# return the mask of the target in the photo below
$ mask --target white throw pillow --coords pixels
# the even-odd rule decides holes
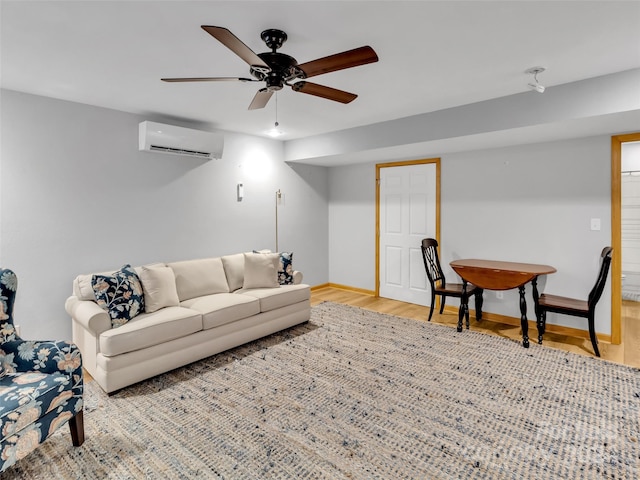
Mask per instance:
[[[226,276],[230,293],[243,287],[244,277],[244,255],[240,253],[231,255],[223,256],[221,258]]]
[[[243,288],[247,289],[256,288],[275,288],[280,286],[278,280],[278,276],[279,254],[248,253],[244,253],[244,281]]]
[[[172,269],[166,266],[155,266],[153,267],[143,266],[139,275],[144,294],[145,304],[145,312],[151,313],[165,307],[174,306],[179,306],[179,300],[176,285],[175,277]]]

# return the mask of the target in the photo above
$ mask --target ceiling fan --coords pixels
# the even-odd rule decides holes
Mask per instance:
[[[370,46],[365,46],[300,64],[292,57],[277,51],[287,39],[287,33],[277,29],[269,29],[262,32],[261,37],[271,52],[256,54],[230,31],[222,27],[202,25],[203,29],[236,54],[250,66],[250,74],[255,78],[229,77],[161,78],[166,82],[194,82],[219,81],[266,82],[266,86],[257,92],[249,106],[249,110],[264,108],[275,91],[281,90],[286,85],[298,92],[316,96],[346,104],[357,98],[356,94],[309,82],[303,79],[322,74],[359,66],[378,61],[378,56]]]

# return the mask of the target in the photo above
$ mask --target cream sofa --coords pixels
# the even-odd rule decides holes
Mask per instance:
[[[73,281],[73,294],[67,299],[65,307],[72,320],[73,340],[82,353],[85,368],[103,389],[109,393],[145,379],[309,320],[310,316],[310,286],[302,283],[301,272],[290,272],[293,284],[281,285],[277,282],[278,254],[243,253],[220,257],[135,267],[144,295],[146,309],[124,324],[113,328],[111,315],[96,302],[94,275],[105,275],[105,273],[80,275]]]

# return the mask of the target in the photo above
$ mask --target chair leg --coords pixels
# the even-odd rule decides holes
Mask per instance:
[[[546,311],[539,308],[539,312],[537,312],[537,320],[538,338],[538,342],[541,346],[543,342],[543,336],[545,332],[546,328]]]
[[[439,313],[442,314],[443,312],[446,300],[446,295],[442,295],[441,298],[441,303]]]
[[[85,439],[84,434],[84,429],[83,412],[82,410],[69,420],[69,424],[72,441],[73,446],[77,447],[82,445]]]
[[[431,302],[431,306],[429,315],[428,320],[430,323],[433,314],[435,303],[435,293],[432,289]]]
[[[590,312],[588,319],[589,333],[594,352],[597,357],[600,357],[600,354],[598,346],[598,341],[597,336],[595,330],[595,318],[594,312]]]

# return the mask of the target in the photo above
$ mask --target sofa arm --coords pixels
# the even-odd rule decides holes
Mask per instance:
[[[297,284],[295,285],[302,283],[303,277],[303,273],[299,271],[294,271],[293,274],[293,284]]]
[[[112,325],[108,313],[95,303],[96,302],[79,300],[76,296],[70,296],[65,303],[65,308],[68,314],[88,331],[92,333],[96,338],[102,333],[110,329]]]

